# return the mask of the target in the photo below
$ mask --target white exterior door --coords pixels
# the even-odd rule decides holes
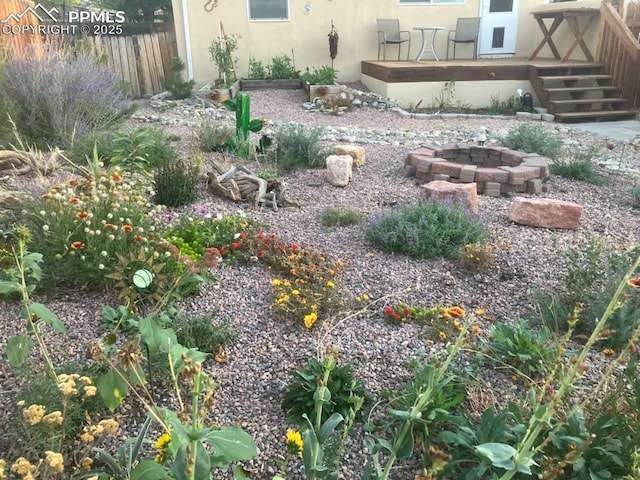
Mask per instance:
[[[483,56],[509,56],[515,54],[516,47],[519,7],[519,0],[482,0],[481,5],[481,22],[478,43],[478,55]]]

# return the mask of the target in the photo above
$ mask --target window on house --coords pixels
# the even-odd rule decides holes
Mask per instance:
[[[248,0],[249,6],[249,20],[288,20],[288,0]]]
[[[408,5],[415,4],[413,5],[424,4],[455,4],[464,3],[465,0],[398,0],[400,5]]]

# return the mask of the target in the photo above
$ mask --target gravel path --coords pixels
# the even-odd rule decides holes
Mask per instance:
[[[593,236],[612,248],[631,248],[640,242],[639,211],[632,208],[628,190],[634,183],[630,176],[603,171],[608,183],[598,187],[553,176],[545,197],[577,202],[585,207],[579,231],[554,231],[513,225],[505,217],[512,199],[479,196],[479,210],[494,242],[500,244],[496,268],[488,274],[469,275],[456,262],[439,259],[418,261],[377,251],[365,238],[365,225],[335,228],[322,227],[318,217],[326,206],[345,206],[370,215],[388,210],[391,204],[412,203],[422,196],[420,188],[402,174],[405,154],[421,142],[442,143],[472,140],[482,126],[497,138],[519,123],[515,119],[427,120],[401,118],[396,113],[365,108],[339,116],[305,112],[299,105],[305,100],[302,91],[252,91],[252,118],[267,118],[274,126],[283,121],[295,121],[328,127],[327,140],[357,140],[366,147],[366,165],[355,170],[352,184],[342,190],[323,182],[323,170],[305,170],[286,175],[289,198],[302,206],[278,211],[245,209],[247,214],[284,239],[311,246],[344,260],[344,298],[367,294],[373,300],[388,296],[386,303],[404,302],[463,306],[468,311],[483,307],[496,320],[509,321],[534,312],[533,290],[553,287],[563,281],[564,263],[561,251],[568,246],[582,248]],[[201,295],[183,300],[182,307],[190,314],[217,311],[219,322],[228,322],[239,337],[228,349],[228,364],[207,364],[218,385],[213,419],[225,424],[239,423],[255,438],[261,455],[248,465],[254,479],[270,479],[275,472],[287,426],[280,403],[292,369],[303,367],[310,356],[315,355],[320,343],[339,347],[341,361],[354,360],[356,373],[374,398],[385,388],[398,388],[410,375],[408,360],[422,354],[433,354],[417,325],[390,326],[380,314],[384,301],[345,323],[331,322],[330,328],[312,332],[273,321],[268,289],[270,273],[258,266],[223,266],[214,273],[218,281],[206,285]],[[63,292],[48,294],[42,300],[66,322],[69,332],[64,338],[50,333],[47,339],[59,360],[83,359],[88,342],[100,335],[99,325],[104,298],[91,292]],[[206,115],[198,105],[183,104],[160,112],[143,101],[133,123],[144,124],[156,119],[181,138],[181,156],[192,157],[198,152],[193,127]],[[348,444],[343,469],[343,479],[357,479],[366,458],[358,429]],[[21,329],[18,304],[0,300],[0,351],[7,338]],[[604,142],[604,138],[555,124],[542,125],[561,134],[574,151]],[[3,422],[13,398],[14,379],[6,365],[0,372],[0,418]],[[620,163],[634,170],[640,163],[633,147],[618,144],[601,163]],[[204,192],[204,187],[197,206],[213,211],[235,211],[239,207]],[[420,464],[393,472],[395,479],[412,478]],[[216,110],[210,115],[218,121],[230,120],[232,113]],[[290,478],[297,478],[301,463],[293,463]],[[489,321],[481,320],[485,332],[491,326]],[[500,387],[494,392],[498,397],[506,393]],[[122,421],[126,423],[126,411],[121,411]]]

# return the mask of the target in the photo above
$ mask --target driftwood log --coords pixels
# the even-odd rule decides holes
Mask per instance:
[[[296,204],[285,199],[285,182],[278,179],[270,181],[260,178],[243,165],[231,165],[214,160],[210,163],[214,169],[208,173],[207,188],[215,194],[228,198],[236,202],[252,202],[255,207],[262,206],[276,210],[289,205],[297,206]]]
[[[44,153],[36,150],[27,151],[7,150],[0,150],[0,172],[6,173],[10,173],[18,175],[23,175],[33,171],[47,176],[58,168],[60,152],[57,150],[52,151],[47,159]]]

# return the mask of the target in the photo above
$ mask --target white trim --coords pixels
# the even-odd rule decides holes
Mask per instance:
[[[187,0],[182,0],[182,9],[184,28],[185,43],[186,57],[186,62],[187,68],[188,80],[193,80],[194,75],[193,70],[193,61],[191,49],[190,33],[188,16],[187,9]]]

